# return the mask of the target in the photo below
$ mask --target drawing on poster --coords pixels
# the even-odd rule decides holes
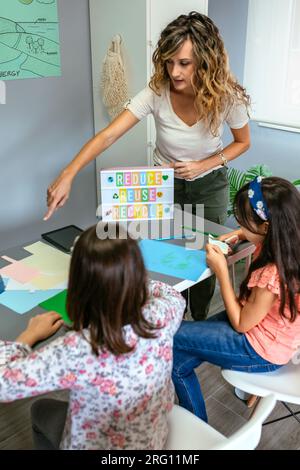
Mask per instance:
[[[0,80],[10,80],[30,78],[52,77],[61,75],[59,33],[57,0],[1,0],[0,25]]]

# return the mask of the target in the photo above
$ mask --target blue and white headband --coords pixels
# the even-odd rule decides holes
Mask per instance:
[[[256,213],[262,220],[267,221],[269,218],[269,213],[266,202],[263,196],[261,187],[261,183],[263,178],[261,176],[257,176],[254,180],[250,182],[248,193],[249,200],[251,205],[253,209]]]

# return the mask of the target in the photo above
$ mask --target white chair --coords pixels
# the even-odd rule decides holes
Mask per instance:
[[[288,410],[290,414],[264,424],[270,424],[292,416],[300,423],[300,419],[297,416],[300,412],[293,412],[286,402],[300,405],[300,365],[291,362],[272,372],[262,373],[251,373],[222,369],[222,375],[227,382],[241,390],[250,394],[263,397],[269,394],[274,394],[276,400],[281,401]]]
[[[165,449],[168,450],[252,450],[258,445],[261,434],[262,424],[274,408],[276,401],[274,395],[270,395],[260,400],[251,417],[238,431],[228,438],[220,433],[212,427],[185,409],[175,404],[169,418],[169,433]]]

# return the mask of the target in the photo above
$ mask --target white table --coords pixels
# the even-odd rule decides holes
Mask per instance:
[[[26,314],[20,315],[4,306],[0,304],[0,331],[2,340],[14,340],[25,328],[30,318],[38,314],[43,312],[42,308],[37,306]],[[154,272],[149,272],[150,278],[168,283],[180,292],[209,277],[213,274],[210,269],[206,269],[205,271],[197,281],[183,280],[175,277],[169,276]],[[250,243],[246,242],[239,245],[237,251],[232,255],[228,257],[228,264],[231,268],[233,284],[234,282],[234,266],[237,261],[246,258],[246,269],[248,269],[251,255],[256,247]],[[230,228],[204,220],[204,231],[219,235],[231,232]],[[21,247],[16,247],[5,251],[4,254],[17,260],[21,260],[30,254]],[[168,243],[180,245],[184,245],[186,240],[173,239],[168,241]],[[0,258],[0,268],[7,264]],[[203,249],[207,239],[203,238]]]

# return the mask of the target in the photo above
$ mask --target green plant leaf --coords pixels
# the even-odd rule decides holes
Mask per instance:
[[[300,186],[300,179],[293,181],[293,183],[292,184],[296,186]]]
[[[245,183],[245,174],[241,171],[234,168],[230,168],[228,171],[228,177],[230,188],[230,203],[232,204],[236,193]]]
[[[229,189],[229,205],[227,213],[228,217],[233,215],[233,204],[235,196],[238,191],[242,186],[248,182],[253,180],[257,176],[262,176],[267,177],[272,176],[271,170],[265,165],[258,164],[251,167],[246,171],[244,172],[240,170],[230,167],[228,171]]]
[[[270,169],[265,165],[258,164],[249,168],[245,173],[245,181],[246,183],[252,181],[255,177],[259,176],[268,177],[272,176],[272,173]]]

